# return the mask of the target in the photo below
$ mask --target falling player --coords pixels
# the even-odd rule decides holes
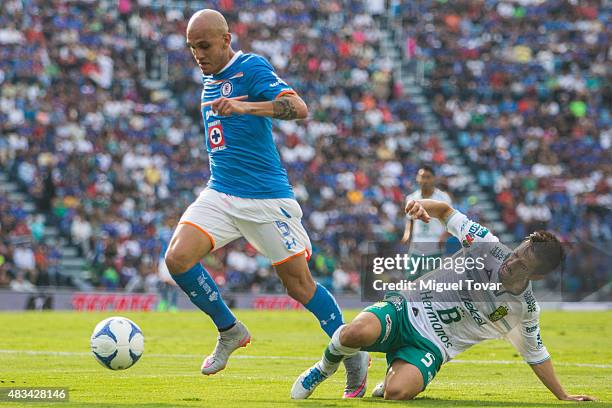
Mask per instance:
[[[449,232],[462,242],[464,249],[453,256],[480,260],[482,267],[464,271],[465,275],[452,269],[437,269],[421,277],[416,283],[427,279],[449,283],[458,282],[465,277],[481,283],[502,283],[501,290],[448,290],[440,292],[416,288],[403,294],[396,292],[387,293],[383,301],[368,307],[350,323],[342,326],[335,332],[320,361],[300,375],[293,385],[290,397],[297,399],[308,398],[319,384],[334,373],[342,359],[363,350],[386,352],[388,368],[385,380],[375,388],[373,395],[395,400],[411,399],[424,390],[443,364],[475,344],[487,339],[506,337],[530,366],[540,380],[558,399],[580,401],[595,400],[589,395],[568,395],[555,375],[550,356],[541,339],[539,325],[539,307],[534,297],[530,280],[541,279],[559,265],[563,257],[563,249],[554,234],[543,231],[533,233],[513,251],[504,245],[486,228],[472,221],[446,203],[433,200],[407,202],[406,213],[411,217],[428,223],[431,216],[443,222]]]
[[[205,143],[209,157],[211,174],[207,187],[187,209],[180,220],[166,252],[165,260],[172,277],[196,306],[211,317],[219,332],[216,348],[204,361],[201,368],[202,374],[213,374],[225,368],[231,353],[251,340],[246,326],[239,322],[224,302],[215,283],[200,261],[204,256],[243,236],[260,252],[269,258],[290,296],[301,303],[316,316],[325,332],[330,336],[343,323],[341,311],[332,295],[312,278],[307,262],[311,252],[311,243],[301,223],[302,211],[295,198],[285,170],[282,165],[272,137],[272,118],[290,120],[306,118],[308,110],[304,102],[292,88],[279,78],[268,61],[259,55],[232,50],[231,37],[225,18],[218,11],[203,9],[192,15],[187,27],[187,44],[202,72],[203,88],[201,104],[205,130]],[[346,360],[347,380],[344,397],[360,397],[364,393],[369,356],[364,352]]]

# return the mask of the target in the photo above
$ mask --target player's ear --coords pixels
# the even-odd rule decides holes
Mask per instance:
[[[228,32],[223,35],[224,39],[224,48],[229,48],[231,44],[231,38],[232,40],[231,33]]]

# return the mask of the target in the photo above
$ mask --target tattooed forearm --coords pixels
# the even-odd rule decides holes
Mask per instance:
[[[276,118],[286,120],[291,120],[296,119],[298,115],[295,107],[293,103],[289,98],[284,98],[282,97],[277,100],[273,101],[273,117]]]

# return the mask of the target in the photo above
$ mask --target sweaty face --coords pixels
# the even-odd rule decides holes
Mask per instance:
[[[187,44],[190,50],[202,72],[206,75],[214,74],[221,70],[228,62],[229,34],[220,32],[221,31],[197,27],[190,27],[187,32]]]
[[[423,169],[420,169],[417,174],[416,180],[419,186],[423,189],[429,189],[433,188],[435,180],[435,178],[432,173],[428,171]]]
[[[524,241],[519,245],[502,265],[499,272],[500,278],[504,281],[512,281],[526,277],[532,280],[540,279],[538,272],[539,262],[534,254],[533,247],[529,241]]]

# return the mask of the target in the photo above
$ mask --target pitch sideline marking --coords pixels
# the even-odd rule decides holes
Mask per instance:
[[[86,352],[54,351],[22,350],[14,350],[0,349],[0,354],[16,354],[37,355],[60,356],[88,356],[92,353]],[[320,357],[290,356],[233,355],[231,359],[252,359],[283,360],[306,361],[315,361]],[[450,363],[465,364],[505,365],[518,364],[527,364],[522,361],[514,360],[467,360],[457,359],[449,361]],[[555,362],[555,366],[567,366],[610,369],[612,364],[575,363],[563,362]],[[160,358],[200,358],[204,355],[196,354],[167,354],[151,353],[146,355],[147,357]],[[386,361],[386,358],[373,358],[373,360]]]

